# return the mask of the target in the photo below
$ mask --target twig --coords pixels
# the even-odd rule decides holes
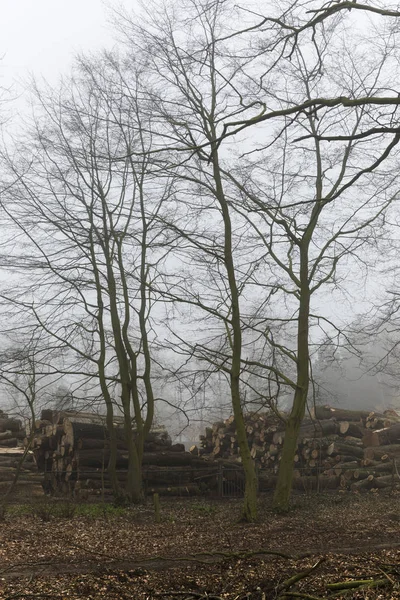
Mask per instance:
[[[388,584],[388,579],[377,579],[379,580],[371,579],[365,579],[363,580],[354,580],[342,582],[338,582],[327,584],[326,583],[326,587],[330,590],[341,590],[359,588],[364,588],[382,587]]]
[[[396,584],[395,583],[395,581],[390,577],[388,573],[387,573],[380,567],[378,567],[382,574],[389,580],[392,585]]]
[[[323,600],[322,598],[304,593],[287,591],[282,595],[278,597],[282,598],[287,597],[302,598],[306,600]]]
[[[287,559],[292,561],[295,557],[281,552],[261,548],[257,550],[245,552],[234,552],[212,551],[207,551],[194,554],[189,554],[185,556],[177,557],[171,557],[155,556],[147,558],[143,557],[136,562],[159,561],[169,561],[182,562],[186,561],[203,562],[208,562],[200,559],[206,557],[219,557],[229,559],[240,559],[251,558],[258,555],[269,555]],[[122,559],[96,550],[90,550],[73,542],[69,542],[70,545],[91,554],[107,558],[113,561],[117,561]]]
[[[213,594],[193,592],[183,591],[171,591],[167,592],[161,592],[153,594],[154,597],[175,596],[182,596],[187,595],[187,598],[197,598],[200,600],[224,600],[219,596],[213,595]]]
[[[285,591],[299,581],[303,579],[309,575],[320,566],[322,562],[326,559],[324,557],[316,562],[313,566],[306,570],[302,572],[297,573],[281,583],[276,587],[276,593],[285,592],[280,595],[283,597],[288,594]]]

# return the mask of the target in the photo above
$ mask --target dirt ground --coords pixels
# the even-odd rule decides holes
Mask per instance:
[[[400,598],[400,496],[359,495],[346,494],[327,496],[297,496],[290,514],[284,516],[273,514],[269,497],[260,498],[258,523],[246,524],[239,522],[241,500],[162,499],[162,523],[155,523],[152,506],[118,509],[102,504],[79,506],[45,500],[33,505],[11,506],[0,526],[0,599],[32,598],[145,599],[162,598],[166,600],[267,600],[275,598]],[[348,582],[359,587],[346,591],[328,588],[330,584]],[[363,587],[357,585],[360,578],[368,581]]]

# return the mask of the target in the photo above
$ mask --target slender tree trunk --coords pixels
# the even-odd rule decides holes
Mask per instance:
[[[231,391],[232,403],[235,420],[237,439],[240,451],[245,478],[245,487],[244,504],[242,510],[243,519],[248,522],[254,521],[257,516],[257,498],[258,482],[254,462],[251,456],[247,438],[246,428],[241,405],[239,389],[239,377],[235,378],[231,377]]]
[[[110,454],[107,469],[109,475],[111,486],[115,500],[119,497],[120,491],[118,479],[116,471],[117,449],[117,442],[116,433],[113,422],[113,409],[111,403],[107,403],[106,422],[109,435],[110,443]]]
[[[216,187],[216,197],[220,204],[224,225],[224,260],[231,297],[231,322],[232,332],[229,336],[231,345],[232,359],[230,378],[231,398],[235,421],[239,449],[245,476],[245,495],[242,516],[245,521],[252,522],[257,518],[257,478],[254,461],[251,456],[248,443],[240,395],[240,382],[242,347],[242,337],[240,313],[239,292],[236,279],[232,245],[232,224],[228,205],[225,196],[220,171],[217,146],[214,141],[213,147],[213,174]],[[213,131],[214,136],[215,140],[215,131]]]
[[[284,441],[278,475],[278,479],[274,495],[273,506],[278,512],[288,512],[289,506],[293,476],[295,456],[299,431],[305,414],[309,384],[309,324],[310,302],[310,292],[308,278],[308,250],[309,242],[306,238],[300,248],[300,300],[298,322],[297,349],[297,369],[296,388],[291,412],[287,421]]]
[[[134,468],[132,473],[130,496],[131,501],[135,504],[141,504],[144,500],[144,494],[142,476],[142,458],[141,454],[138,450],[134,442],[134,449],[132,457],[132,461]]]
[[[137,449],[135,441],[133,438],[131,426],[129,423],[129,432],[127,424],[125,430],[127,435],[126,436],[128,444],[128,463],[127,486],[126,490],[129,501],[133,502],[135,504],[140,504],[143,500],[142,471],[142,461]]]

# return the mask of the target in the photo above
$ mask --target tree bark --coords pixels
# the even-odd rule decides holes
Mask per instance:
[[[274,493],[273,508],[279,512],[288,512],[293,479],[294,463],[298,438],[306,407],[309,384],[309,328],[310,294],[308,278],[308,253],[309,241],[311,233],[307,234],[300,246],[300,289],[297,344],[297,371],[296,388],[291,412],[287,420],[285,435],[279,468],[277,485]]]

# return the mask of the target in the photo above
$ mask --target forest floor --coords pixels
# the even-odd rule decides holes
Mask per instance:
[[[297,496],[289,513],[285,516],[272,513],[270,497],[261,497],[259,503],[259,521],[253,525],[239,522],[241,500],[162,499],[162,523],[155,523],[151,503],[145,506],[125,509],[99,504],[77,505],[43,499],[32,504],[10,506],[0,526],[0,599],[67,598],[107,599],[218,600],[268,600],[276,598],[361,598],[365,599],[400,598],[400,495],[342,495]],[[345,585],[358,586],[347,591],[332,588],[331,584],[349,582]],[[360,586],[359,578],[374,581]]]

